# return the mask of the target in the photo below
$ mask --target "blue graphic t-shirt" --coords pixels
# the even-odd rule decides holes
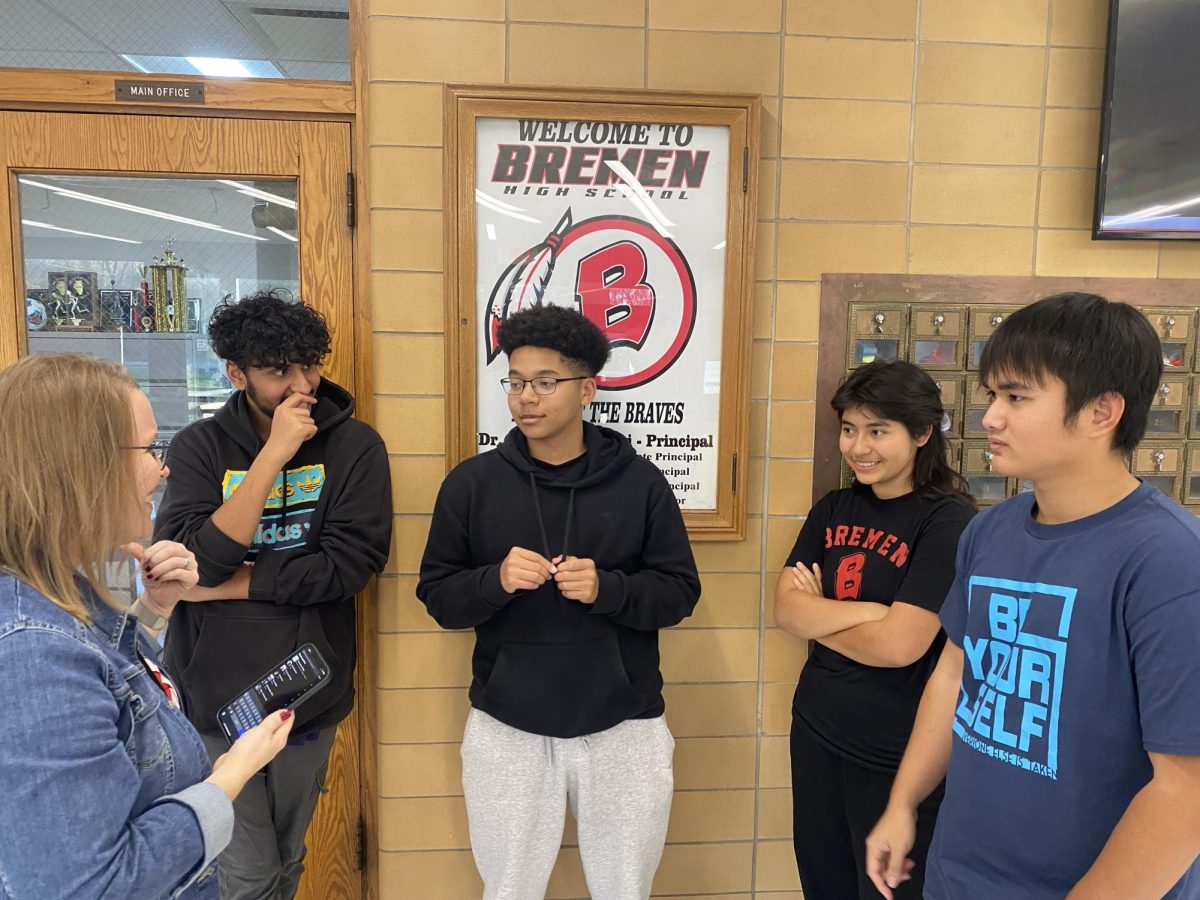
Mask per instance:
[[[924,891],[933,900],[1063,897],[1089,869],[1135,794],[1152,778],[1149,752],[1200,756],[1200,522],[1146,484],[1102,513],[1062,525],[1043,525],[1032,519],[1033,494],[1020,495],[979,515],[968,525],[959,547],[955,582],[940,614],[947,637],[964,651],[963,678],[955,714],[947,787],[929,859]],[[1167,897],[1200,899],[1200,869],[1194,866]]]

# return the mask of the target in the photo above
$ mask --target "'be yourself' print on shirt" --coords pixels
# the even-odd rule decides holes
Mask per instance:
[[[1057,779],[1059,719],[1067,645],[1076,588],[974,576],[968,579],[968,623],[963,640],[964,670],[953,726],[955,734],[971,749],[1050,779]]]

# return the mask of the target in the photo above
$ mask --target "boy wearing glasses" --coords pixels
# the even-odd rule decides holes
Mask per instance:
[[[304,837],[315,809],[338,723],[352,711],[356,643],[355,595],[384,567],[390,548],[392,514],[389,467],[383,441],[369,426],[353,418],[354,399],[346,390],[321,376],[320,367],[331,346],[324,317],[308,306],[263,293],[217,308],[209,322],[209,340],[236,391],[214,417],[190,424],[173,439],[166,460],[172,473],[157,518],[154,538],[180,541],[196,554],[201,581],[175,608],[166,637],[165,660],[182,687],[189,715],[214,761],[229,748],[217,723],[217,711],[301,645],[315,643],[331,668],[331,681],[300,708],[288,746],[249,783],[235,803],[237,829],[219,864],[223,900],[294,897],[303,869]]]
[[[462,745],[463,779],[473,851],[488,900],[542,899],[560,846],[568,801],[578,827],[580,853],[591,896],[607,900],[648,897],[664,843],[671,800],[673,739],[665,724],[657,630],[677,624],[694,610],[701,588],[680,510],[665,478],[652,463],[636,454],[625,435],[583,421],[583,411],[596,394],[596,377],[611,353],[607,339],[597,327],[574,310],[543,305],[515,314],[501,325],[498,340],[509,361],[509,376],[501,381],[515,425],[499,447],[462,462],[447,476],[438,494],[416,593],[442,627],[476,629],[469,717]]]

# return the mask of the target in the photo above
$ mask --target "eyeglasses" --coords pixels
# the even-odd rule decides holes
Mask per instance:
[[[160,466],[165,465],[166,454],[170,443],[169,440],[160,440],[148,445],[141,445],[125,446],[124,449],[129,449],[144,450],[152,456]]]
[[[532,384],[535,394],[548,395],[555,393],[558,383],[572,381],[585,380],[593,376],[578,376],[569,378],[545,377],[540,377],[528,380],[508,377],[500,379],[500,383],[507,394],[515,396],[523,393],[526,384]]]

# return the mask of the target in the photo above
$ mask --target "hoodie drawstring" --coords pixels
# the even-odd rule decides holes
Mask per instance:
[[[568,502],[564,527],[563,539],[562,556],[565,560],[568,554],[569,533],[573,516],[573,510],[575,494],[575,487],[569,488]]]
[[[536,481],[535,475],[532,471],[528,474],[544,553],[547,559],[552,559],[553,555],[550,545],[539,500],[539,493]],[[570,526],[573,516],[575,490],[573,486],[569,491],[567,509],[563,535],[561,556],[565,559],[568,555]]]
[[[528,474],[541,538],[543,551],[547,558],[551,558],[547,533],[545,527],[543,515],[540,506],[536,481],[534,473],[531,470]]]

